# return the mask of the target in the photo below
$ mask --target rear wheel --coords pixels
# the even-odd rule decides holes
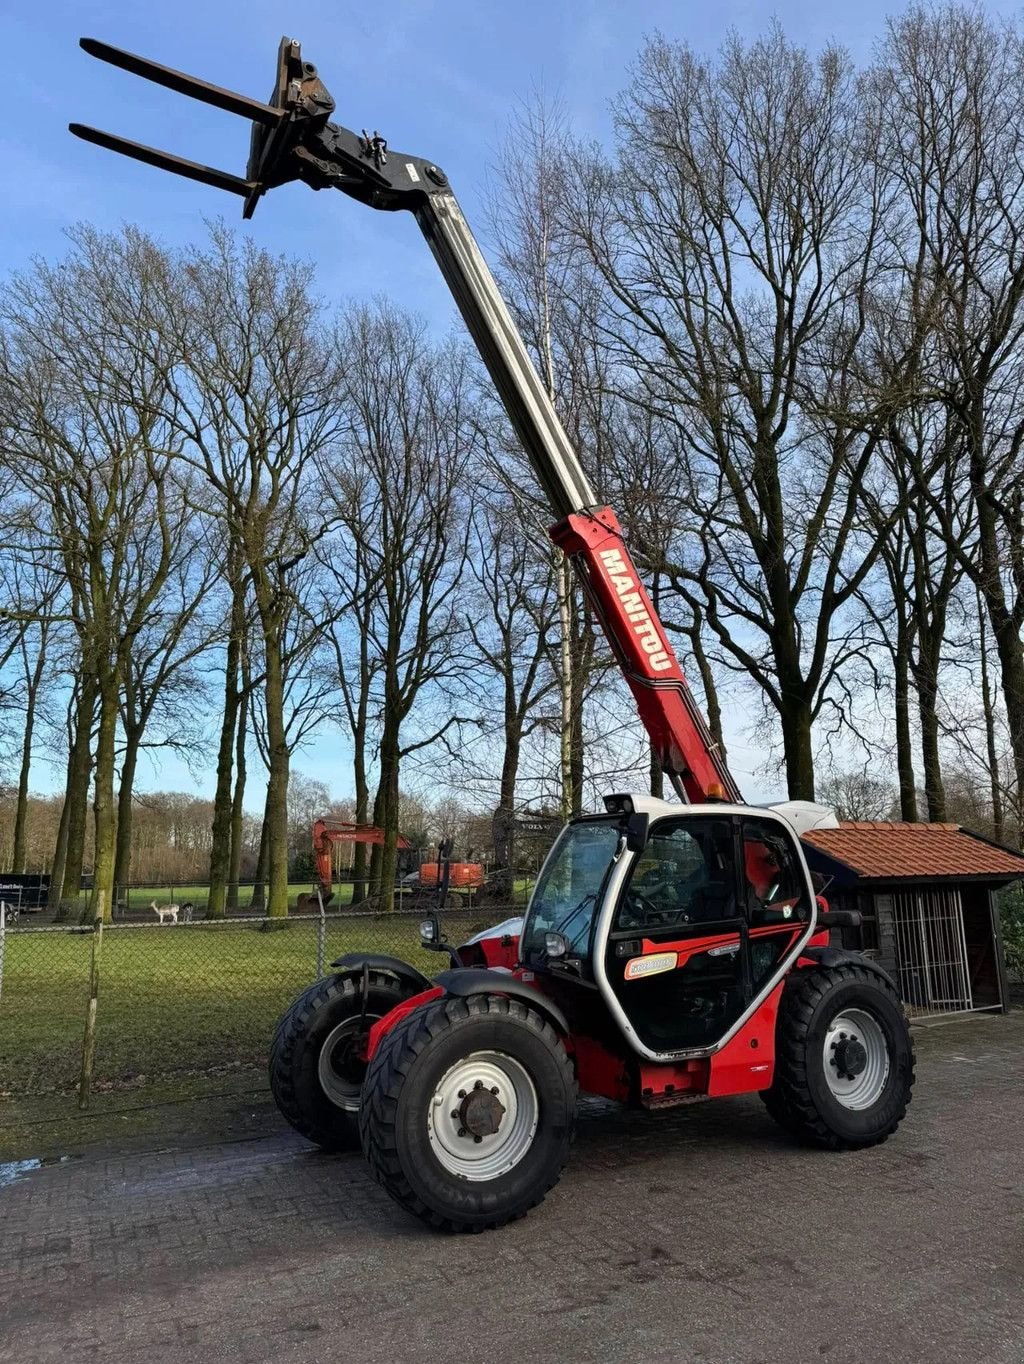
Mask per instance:
[[[365,1016],[361,976],[337,975],[317,981],[296,999],[277,1026],[270,1053],[270,1086],[278,1108],[290,1124],[306,1138],[328,1150],[356,1149],[359,1145],[358,1116],[361,1088],[367,1065],[358,1055],[370,1026],[411,993],[394,978],[379,972],[369,971]]]
[[[360,1125],[364,1150],[375,1177],[400,1205],[435,1228],[452,1231],[483,1231],[519,1218],[539,1203],[558,1180],[568,1156],[575,1124],[576,1086],[572,1063],[556,1031],[541,1014],[520,1001],[495,994],[464,998],[449,997],[415,1011],[383,1040],[364,1081]]]
[[[914,1074],[914,1053],[910,1032],[896,990],[882,977],[865,966],[850,962],[836,967],[795,971],[786,983],[777,1023],[775,1071],[772,1086],[761,1095],[770,1113],[786,1129],[805,1140],[830,1149],[852,1149],[881,1143],[896,1130],[910,1103]]]

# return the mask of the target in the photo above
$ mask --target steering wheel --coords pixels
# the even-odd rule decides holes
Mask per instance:
[[[635,922],[642,914],[642,921],[628,926],[665,927],[689,921],[683,912],[658,906],[643,892],[632,886],[626,894],[631,914]]]

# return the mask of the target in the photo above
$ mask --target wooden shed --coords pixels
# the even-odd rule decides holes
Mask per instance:
[[[863,919],[862,928],[842,930],[844,945],[873,954],[897,981],[903,1000],[914,1017],[925,1017],[982,1010],[1006,1011],[1009,999],[995,891],[1024,876],[1024,857],[956,824],[843,821],[836,827],[810,830],[802,837],[810,867],[832,879],[825,893],[833,908],[859,910]]]

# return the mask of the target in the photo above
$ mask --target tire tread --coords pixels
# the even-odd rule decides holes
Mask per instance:
[[[785,1130],[807,1142],[833,1151],[857,1149],[880,1144],[896,1131],[909,1106],[915,1075],[915,1059],[912,1042],[910,1048],[910,1068],[904,1101],[888,1123],[876,1133],[863,1139],[853,1140],[834,1131],[821,1114],[813,1098],[808,1079],[808,1054],[806,1040],[817,1008],[837,984],[858,982],[883,990],[900,1010],[903,1006],[895,990],[876,973],[855,963],[844,963],[835,967],[809,968],[793,972],[786,983],[777,1023],[775,1071],[772,1086],[760,1094],[768,1112]]]
[[[575,1097],[576,1083],[572,1062],[555,1028],[538,1012],[517,999],[494,995],[478,995],[466,997],[450,996],[415,1011],[384,1038],[367,1071],[359,1114],[359,1126],[363,1149],[375,1179],[395,1201],[413,1215],[438,1231],[475,1233],[494,1229],[523,1217],[541,1202],[560,1177],[568,1156],[568,1142],[564,1159],[550,1169],[547,1184],[512,1212],[467,1224],[434,1211],[419,1197],[404,1174],[397,1146],[398,1097],[413,1065],[425,1048],[450,1030],[452,1026],[475,1016],[488,1014],[514,1018],[542,1036],[553,1054],[559,1057]]]

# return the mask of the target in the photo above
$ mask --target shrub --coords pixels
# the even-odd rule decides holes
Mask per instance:
[[[1024,981],[1024,885],[1018,884],[1002,892],[999,898],[999,903],[1005,958],[1009,976],[1012,980]]]

